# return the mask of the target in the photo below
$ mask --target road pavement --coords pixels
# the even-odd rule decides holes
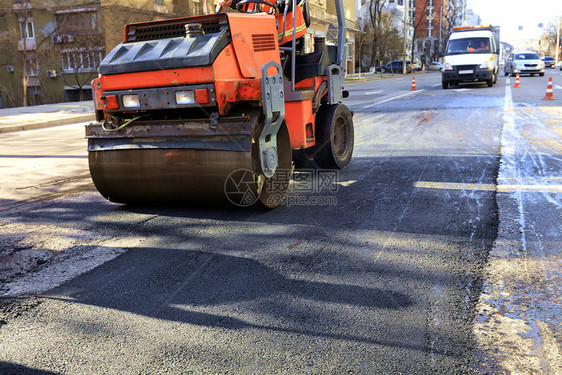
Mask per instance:
[[[224,211],[214,209],[120,207],[102,199],[83,175],[87,170],[82,126],[59,127],[55,137],[48,129],[29,131],[27,144],[7,134],[0,136],[7,163],[14,160],[31,160],[16,180],[22,183],[11,190],[2,190],[0,209],[7,207],[0,230],[8,244],[21,249],[44,250],[51,256],[30,274],[1,287],[5,294],[33,293],[37,295],[17,300],[3,317],[0,369],[33,372],[107,373],[165,372],[226,373],[471,373],[521,371],[526,373],[556,373],[560,352],[560,107],[557,101],[543,102],[543,84],[538,77],[521,79],[524,90],[511,89],[512,83],[502,77],[492,90],[473,84],[445,91],[441,89],[437,74],[416,75],[417,91],[410,91],[411,76],[350,85],[347,103],[355,111],[356,149],[351,165],[339,173],[337,190],[321,193],[335,198],[336,206],[287,206],[266,213],[256,210]],[[34,193],[24,171],[32,168],[42,176],[49,174],[49,155],[63,161],[57,168],[70,168],[63,175],[75,179],[48,185],[49,178]],[[305,198],[319,194],[305,189],[300,192]],[[306,172],[295,175],[306,186]],[[62,142],[67,146],[62,154],[56,146]],[[9,191],[13,199],[6,203],[4,191]],[[23,193],[43,199],[23,199]],[[45,145],[39,159],[37,144]],[[99,353],[112,353],[99,361]]]

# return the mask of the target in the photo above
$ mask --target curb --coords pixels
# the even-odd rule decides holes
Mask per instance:
[[[76,123],[90,121],[95,121],[95,113],[89,113],[91,114],[78,115],[70,117],[47,121],[41,122],[26,123],[21,125],[10,125],[4,126],[0,125],[0,133],[14,132],[17,131],[38,129],[43,128],[62,125],[66,125]]]

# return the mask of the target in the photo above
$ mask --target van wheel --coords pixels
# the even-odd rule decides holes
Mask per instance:
[[[543,77],[544,75],[544,73],[539,73],[539,76]]]
[[[447,81],[442,81],[442,88],[444,89],[448,89],[448,85],[449,86]]]

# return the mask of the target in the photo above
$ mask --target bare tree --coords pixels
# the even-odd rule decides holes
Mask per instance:
[[[383,9],[386,4],[386,0],[370,0],[369,7],[368,6],[370,27],[372,31],[372,42],[373,48],[371,54],[371,65],[376,65],[377,57],[381,58],[380,53],[380,48],[382,37],[382,17]]]
[[[408,18],[410,23],[414,29],[413,32],[411,47],[411,54],[412,58],[414,57],[415,45],[417,38],[423,38],[422,31],[427,30],[427,17],[424,16],[427,14],[427,0],[417,1],[415,5],[421,5],[411,9],[414,11],[409,13],[414,16]],[[424,19],[426,22],[424,25]]]
[[[442,26],[442,41],[444,44],[452,32],[454,26],[459,26],[462,21],[463,11],[463,6],[457,1],[449,1],[445,7],[443,12],[444,22]]]
[[[39,75],[44,64],[46,57],[51,56],[53,51],[52,44],[52,39],[58,30],[55,26],[43,28],[39,31],[35,29],[33,22],[33,12],[46,9],[33,7],[32,2],[27,1],[25,2],[14,2],[13,6],[9,8],[3,8],[5,13],[4,17],[9,25],[8,30],[4,33],[0,39],[0,50],[6,51],[4,64],[11,65],[17,68],[17,71],[21,73],[22,106],[27,106],[31,100],[32,104],[36,104],[34,95],[31,99],[28,94],[30,85],[35,84],[31,87],[39,87]],[[15,89],[13,85],[5,83],[4,88],[11,99],[15,98]],[[17,23],[9,22],[11,20],[17,20]]]
[[[556,49],[558,33],[557,26],[555,23],[550,23],[544,31],[543,36],[542,34],[540,42],[541,52],[545,52],[545,55],[552,56],[559,61],[556,57]]]

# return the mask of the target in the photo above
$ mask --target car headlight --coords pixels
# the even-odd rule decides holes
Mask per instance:
[[[480,65],[480,69],[483,69],[492,70],[494,66],[493,61],[493,57],[487,61],[481,64]]]
[[[129,95],[124,95],[122,96],[123,106],[125,108],[133,108],[140,107],[140,103],[138,94],[127,94]]]
[[[444,63],[442,70],[453,70],[453,68],[452,64],[448,63]]]

